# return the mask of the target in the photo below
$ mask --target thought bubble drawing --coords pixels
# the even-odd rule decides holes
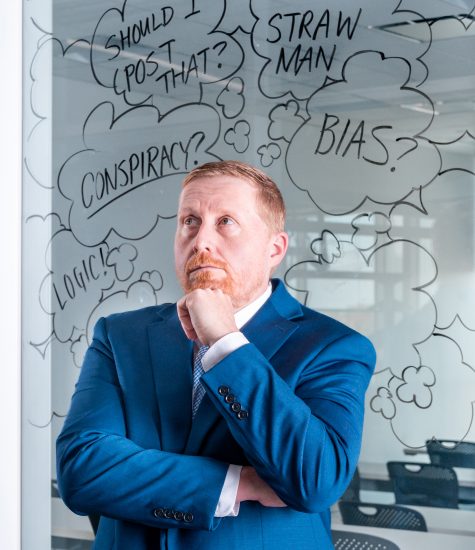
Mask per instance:
[[[58,173],[58,185],[61,193],[71,201],[69,220],[71,230],[81,243],[91,246],[101,242],[113,231],[125,239],[139,239],[148,234],[156,225],[160,217],[175,217],[180,186],[184,174],[199,164],[218,158],[210,152],[220,133],[220,117],[213,108],[204,104],[189,104],[175,109],[161,117],[154,106],[144,106],[133,108],[116,117],[112,103],[105,102],[96,106],[85,122],[83,131],[84,149],[76,153],[66,160]]]
[[[334,80],[340,80],[343,60],[361,51],[371,49],[371,44],[377,43],[382,46],[378,26],[405,22],[414,18],[425,20],[413,11],[409,13],[399,9],[400,0],[376,2],[363,8],[344,0],[316,4],[313,0],[304,0],[286,9],[280,4],[270,6],[256,0],[251,0],[252,11],[257,20],[252,31],[252,46],[257,55],[263,59],[263,66],[259,75],[259,87],[264,95],[271,98],[279,98],[289,93],[296,99],[308,99],[314,91]],[[384,55],[405,58],[412,67],[413,80],[422,83],[427,76],[427,68],[422,59],[430,44],[430,30],[428,24],[421,23],[423,40],[409,44],[394,34],[388,33],[384,41]]]
[[[224,137],[224,140],[227,144],[232,146],[237,153],[244,153],[248,149],[249,145],[249,137],[251,130],[249,123],[245,120],[240,120],[235,123],[234,127],[227,130]]]
[[[70,349],[73,359],[74,365],[79,368],[81,367],[83,362],[86,351],[87,351],[88,345],[86,334],[82,334],[78,339],[71,344]]]
[[[287,103],[278,105],[273,108],[269,114],[270,123],[268,129],[268,134],[271,139],[277,140],[282,139],[289,143],[297,130],[306,119],[300,114],[300,108],[298,102],[294,100],[289,100]]]
[[[330,230],[324,230],[320,238],[315,239],[311,244],[311,250],[316,255],[317,259],[316,258],[317,263],[325,262],[330,264],[337,258],[341,256],[340,244],[336,236]]]
[[[129,286],[127,290],[113,293],[97,304],[90,314],[87,323],[87,341],[89,345],[92,340],[92,336],[94,327],[99,318],[123,311],[129,311],[151,306],[158,304],[157,294],[163,286],[163,281],[159,272],[155,271],[145,273],[140,280],[136,281]]]
[[[473,86],[470,80],[475,73],[475,57],[467,53],[473,49],[473,18],[475,11],[475,4],[472,0],[468,0],[465,5],[466,11],[460,6],[460,15],[454,15],[453,7],[448,6],[446,14],[438,13],[438,17],[430,20],[430,25],[434,46],[429,49],[424,59],[430,68],[430,79],[434,84],[444,80],[448,83],[452,78],[457,84],[453,90],[447,90],[436,84],[431,87],[431,96],[436,106],[437,115],[423,136],[437,143],[453,143],[463,135],[461,128],[475,137],[475,116],[466,116],[473,108]],[[458,63],[440,62],[441,51],[448,51],[449,47],[452,58],[457,59],[463,63],[462,72]],[[462,14],[468,14],[467,18]]]
[[[138,255],[137,249],[132,245],[128,243],[123,243],[118,247],[111,250],[108,255],[106,261],[107,266],[114,268],[115,278],[120,281],[124,281],[128,279],[132,276],[134,269],[134,261]]]
[[[461,315],[456,314],[451,322],[446,326],[437,326],[434,334],[437,335],[443,336],[452,340],[459,348],[462,359],[464,363],[475,369],[475,329],[468,326],[460,316]]]
[[[371,398],[370,406],[373,411],[382,415],[385,419],[390,420],[395,417],[396,411],[396,407],[394,403],[393,396],[389,390],[385,387],[381,387],[377,389],[377,394]]]
[[[430,99],[421,92],[406,85],[411,70],[405,60],[384,57],[381,53],[367,52],[349,58],[345,63],[343,71],[343,80],[324,87],[312,96],[308,104],[309,119],[304,122],[293,138],[287,151],[286,163],[289,176],[298,188],[307,192],[311,200],[324,212],[339,215],[356,211],[368,198],[378,204],[389,204],[402,201],[416,189],[427,187],[436,177],[441,167],[440,155],[435,145],[418,135],[431,123],[433,112]],[[358,98],[358,90],[368,85],[361,79],[360,63],[371,69],[374,89],[383,87],[391,93],[393,103],[401,105],[401,117],[392,116],[390,121],[385,120],[386,112],[377,103]],[[424,112],[412,112],[409,116],[402,105],[423,101],[428,107]],[[309,173],[317,176],[308,178]]]
[[[52,114],[51,93],[51,64],[53,58],[56,70],[65,67],[77,53],[89,45],[87,41],[79,40],[66,47],[58,40],[50,37],[42,41],[31,61],[30,74],[31,79],[30,100],[30,110],[36,119],[36,123],[28,132],[27,139],[28,143],[27,154],[24,159],[25,169],[37,184],[46,189],[51,189],[55,186],[51,176],[51,168],[50,163],[44,161],[51,154],[51,127]],[[80,73],[76,71],[78,78]]]
[[[225,10],[221,19],[217,26],[221,30],[233,34],[236,30],[240,29],[245,33],[249,34],[252,30],[255,20],[255,19],[250,8],[249,2],[244,2],[241,0],[226,0],[225,5]]]
[[[362,214],[353,219],[351,224],[354,229],[354,232],[352,236],[352,242],[359,250],[364,251],[375,247],[383,234],[389,238],[388,234],[391,228],[391,222],[389,217],[382,213],[377,212],[366,214]]]
[[[23,237],[28,245],[26,249],[24,268],[28,274],[28,287],[34,290],[35,295],[41,286],[45,273],[37,266],[44,266],[45,260],[45,252],[51,239],[51,236],[65,229],[59,216],[55,212],[46,216],[32,215],[27,218],[23,230]],[[36,296],[28,299],[28,314],[23,317],[23,330],[28,336],[30,345],[36,349],[42,358],[45,358],[47,349],[51,343],[53,328],[50,316],[45,312]]]
[[[396,394],[399,400],[406,403],[412,403],[421,408],[429,408],[432,402],[432,393],[431,388],[436,382],[434,372],[429,368],[425,366],[413,367],[415,366],[407,366],[402,373],[402,383],[396,388]]]
[[[236,117],[241,113],[245,106],[244,91],[244,81],[239,77],[234,77],[228,82],[218,96],[216,102],[219,107],[221,107],[223,115],[227,118],[231,119]]]
[[[440,175],[450,172],[458,171],[470,174],[475,176],[475,169],[473,161],[473,157],[475,150],[475,134],[466,131],[451,142],[436,142],[442,158],[442,167],[440,171]],[[436,143],[433,139],[432,143]]]
[[[279,145],[275,143],[270,143],[266,145],[261,145],[257,150],[257,152],[260,157],[260,162],[263,167],[267,167],[271,166],[276,159],[280,158],[281,154],[281,150]]]
[[[243,51],[235,38],[216,29],[223,13],[225,2],[201,2],[197,5],[189,0],[178,0],[172,3],[160,0],[147,7],[139,0],[125,0],[121,8],[111,8],[105,11],[99,20],[94,31],[91,47],[91,65],[95,78],[100,85],[111,88],[131,104],[141,104],[153,96],[157,102],[161,96],[179,97],[184,102],[200,102],[202,94],[201,85],[220,81],[232,75],[243,63]]]
[[[366,253],[341,238],[335,237],[339,242],[340,256],[335,255],[337,248],[333,248],[332,263],[322,262],[320,256],[313,260],[300,262],[288,269],[284,277],[287,285],[298,293],[309,307],[329,314],[368,336],[376,348],[377,358],[377,372],[388,368],[403,381],[402,372],[407,366],[417,364],[419,358],[415,346],[431,336],[436,322],[436,308],[428,292],[437,275],[437,267],[433,258],[423,247],[411,241],[399,240],[390,241]],[[396,396],[396,388],[391,392]]]
[[[110,289],[114,283],[114,270],[109,268],[106,263],[108,252],[107,246],[103,244],[88,248],[78,243],[71,231],[67,230],[61,230],[53,236],[46,252],[47,264],[49,272],[42,282],[40,289],[40,300],[42,308],[53,317],[53,327],[54,333],[58,340],[63,343],[72,338],[76,330],[80,331],[85,329],[89,313],[94,306],[101,298],[104,291]]]
[[[475,381],[475,371],[461,357],[459,348],[450,338],[434,335],[417,346],[421,359],[421,367],[410,366],[403,370],[401,375],[391,375],[385,386],[380,386],[375,394],[370,395],[370,407],[373,412],[381,415],[390,422],[391,428],[397,439],[407,447],[424,448],[426,440],[433,438],[463,440],[472,427],[475,398],[473,392]],[[378,373],[372,380],[380,378]],[[388,401],[389,396],[395,408]]]

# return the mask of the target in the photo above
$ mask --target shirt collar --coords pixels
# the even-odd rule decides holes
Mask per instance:
[[[271,295],[272,293],[272,284],[269,282],[268,286],[263,294],[262,294],[256,299],[239,310],[234,315],[236,324],[238,329],[241,329],[257,312]]]

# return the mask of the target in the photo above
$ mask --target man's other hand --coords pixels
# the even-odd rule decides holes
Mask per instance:
[[[262,505],[268,507],[286,507],[287,505],[282,501],[271,487],[263,480],[259,477],[254,468],[245,465],[242,469],[237,493],[236,502],[238,503],[249,500],[253,501],[257,501]]]
[[[238,331],[234,318],[234,313],[232,303],[230,297],[219,289],[196,289],[182,297],[177,304],[178,315],[185,334],[191,340],[198,341],[202,344],[210,346],[227,334],[233,332]]]

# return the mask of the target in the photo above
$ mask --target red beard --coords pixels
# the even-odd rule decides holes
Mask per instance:
[[[209,288],[222,290],[226,294],[232,296],[233,286],[233,281],[228,271],[227,264],[220,260],[214,258],[208,253],[203,251],[193,256],[186,262],[185,269],[186,279],[185,292],[188,293],[196,289],[202,289]],[[201,270],[194,272],[193,270],[201,266],[210,266],[222,269],[225,273],[225,277],[217,277],[213,270]]]

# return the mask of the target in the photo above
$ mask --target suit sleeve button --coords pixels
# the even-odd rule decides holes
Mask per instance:
[[[187,512],[185,513],[183,518],[186,523],[190,523],[194,520],[194,516],[191,512]]]
[[[222,396],[226,396],[230,391],[229,387],[223,385],[218,388],[218,393]]]
[[[163,518],[164,516],[164,510],[161,508],[157,508],[153,510],[153,515],[157,518]]]
[[[165,512],[165,518],[168,519],[173,519],[174,517],[174,511],[169,509],[166,509]]]
[[[231,410],[236,413],[239,413],[237,412],[241,411],[241,404],[238,402],[233,402],[231,405]]]
[[[249,414],[248,412],[244,410],[240,410],[237,414],[237,417],[239,420],[243,420],[248,418]]]
[[[235,396],[232,394],[227,394],[224,399],[225,399],[225,402],[230,404],[234,402],[235,400]]]
[[[175,511],[174,515],[174,519],[178,521],[183,521],[184,517],[184,516],[183,512],[179,511]]]

